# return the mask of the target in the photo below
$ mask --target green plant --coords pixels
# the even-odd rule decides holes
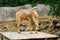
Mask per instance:
[[[58,4],[51,4],[50,6],[50,10],[48,15],[59,16],[60,13],[59,9],[60,11],[60,5]]]

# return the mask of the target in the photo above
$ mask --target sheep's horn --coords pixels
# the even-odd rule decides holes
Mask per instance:
[[[33,7],[30,12],[31,15],[32,13],[32,11],[38,7]]]
[[[37,8],[38,7],[34,7],[30,10],[33,10]]]

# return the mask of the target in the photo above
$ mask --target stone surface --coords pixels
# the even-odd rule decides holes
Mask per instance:
[[[36,39],[47,38],[52,38],[56,37],[54,38],[58,37],[58,36],[46,33],[42,32],[38,32],[36,35],[33,30],[33,34],[29,34],[29,32],[23,32],[20,34],[16,32],[0,32],[2,35],[10,39],[31,39],[38,38]]]

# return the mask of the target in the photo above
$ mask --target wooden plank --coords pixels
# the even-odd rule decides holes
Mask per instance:
[[[16,40],[17,39],[32,39],[36,38],[34,39],[46,38],[57,38],[58,36],[50,34],[49,34],[42,32],[38,32],[36,35],[33,31],[33,34],[29,34],[29,32],[23,32],[20,34],[16,32],[0,32],[3,36],[7,37],[7,38],[12,40],[12,39]]]

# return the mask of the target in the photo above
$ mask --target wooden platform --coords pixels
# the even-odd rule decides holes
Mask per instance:
[[[51,38],[58,38],[58,36],[50,34],[49,34],[42,32],[38,32],[36,35],[33,31],[33,34],[29,34],[29,32],[23,32],[20,34],[16,32],[0,32],[0,33],[8,39],[12,40],[25,39],[42,39],[46,38],[44,39]]]

